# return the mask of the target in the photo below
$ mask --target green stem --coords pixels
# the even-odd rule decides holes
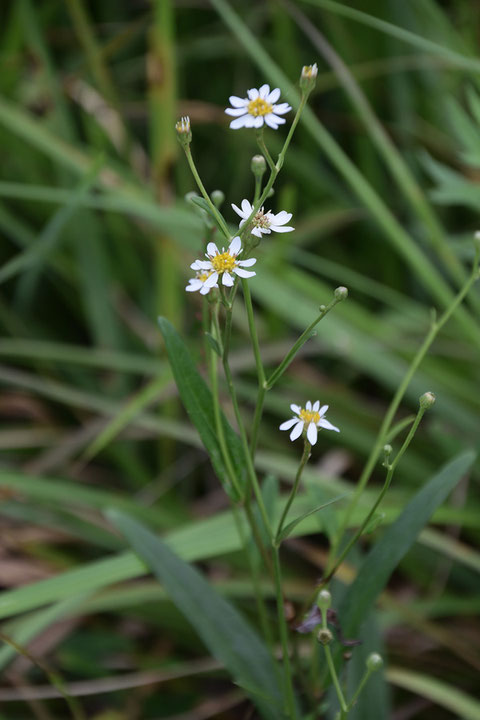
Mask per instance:
[[[231,236],[224,219],[210,198],[202,182],[194,162],[190,148],[187,144],[184,149],[187,160],[197,185],[202,195],[207,203],[219,226],[227,239],[230,239]]]
[[[250,447],[251,456],[254,458],[258,439],[258,433],[261,420],[266,389],[265,386],[265,373],[261,357],[254,316],[252,301],[248,282],[242,278],[242,284],[250,334],[256,365],[258,381],[258,392],[252,431]]]
[[[367,667],[363,676],[358,686],[347,707],[347,711],[351,710],[355,704],[362,691],[364,687],[371,675],[373,671]]]
[[[279,556],[279,547],[273,544],[274,572],[276,596],[278,619],[280,637],[282,649],[285,684],[285,701],[287,714],[293,720],[297,717],[294,695],[292,676],[288,645],[288,629],[285,617],[282,587],[282,580]]]
[[[331,651],[328,645],[324,645],[324,649],[327,661],[327,663],[341,708],[341,718],[345,717],[348,712],[348,707],[345,700],[336,671],[332,656]]]
[[[407,370],[403,379],[394,395],[380,427],[374,446],[368,458],[359,480],[350,504],[347,509],[336,537],[332,544],[329,561],[327,568],[327,577],[332,577],[332,566],[338,567],[335,557],[353,513],[370,478],[388,434],[395,415],[409,385],[415,373],[439,332],[460,304],[478,278],[479,256],[478,243],[475,247],[475,257],[472,272],[464,286],[438,321],[433,322],[429,332],[416,354]]]
[[[265,143],[263,131],[263,127],[255,131],[256,135],[257,143],[259,147],[266,159],[271,171],[275,171],[275,164],[271,156]]]
[[[298,468],[293,486],[279,522],[275,541],[278,545],[281,542],[280,538],[286,518],[296,495],[303,470],[310,457],[311,451],[311,445],[305,438],[304,445],[304,451]]]
[[[266,383],[266,389],[270,390],[273,386],[283,374],[293,360],[295,356],[301,348],[308,340],[311,336],[312,332],[316,326],[335,305],[341,301],[344,297],[334,297],[330,303],[327,306],[323,307],[320,313],[316,318],[306,329],[300,336],[277,368],[268,379]]]

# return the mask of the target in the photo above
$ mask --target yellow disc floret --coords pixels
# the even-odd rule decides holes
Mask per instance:
[[[305,409],[301,409],[299,415],[302,420],[306,423],[308,423],[312,422],[316,424],[318,423],[320,419],[320,415],[318,412],[310,411]]]
[[[273,106],[260,97],[259,97],[254,100],[250,101],[247,106],[247,112],[251,115],[255,117],[262,116],[269,114],[273,112]]]
[[[228,252],[225,252],[212,257],[211,256],[211,260],[214,270],[219,273],[226,272],[231,272],[235,268],[236,264],[236,258]]]

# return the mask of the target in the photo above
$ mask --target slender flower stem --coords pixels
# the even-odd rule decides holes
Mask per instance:
[[[316,318],[299,337],[291,349],[276,369],[270,376],[266,382],[266,389],[270,390],[283,374],[293,360],[295,356],[301,348],[308,340],[311,336],[312,332],[316,326],[334,306],[344,298],[335,296],[329,304],[321,309],[320,313]]]
[[[330,672],[337,696],[340,703],[341,709],[341,713],[340,717],[343,718],[345,717],[348,711],[348,707],[345,700],[343,693],[336,671],[330,648],[326,645],[324,649],[328,667]]]
[[[262,177],[256,174],[255,179],[254,201],[254,205],[257,203],[261,193],[262,181]]]
[[[332,567],[338,567],[338,563],[335,558],[353,513],[364,490],[370,478],[387,437],[396,412],[415,373],[439,332],[461,303],[478,278],[479,266],[479,247],[477,242],[475,249],[475,257],[471,274],[464,286],[438,321],[433,321],[430,330],[407,370],[402,381],[396,391],[383,420],[374,445],[365,465],[350,503],[345,514],[338,532],[332,544],[327,569],[327,577],[333,576]]]
[[[207,203],[219,226],[227,239],[230,239],[231,236],[224,219],[210,198],[203,184],[195,165],[189,146],[184,146],[184,149],[187,160],[197,185],[202,195]]]
[[[281,535],[286,518],[296,495],[303,470],[307,463],[311,453],[311,445],[305,438],[304,445],[304,451],[298,468],[293,486],[279,522],[276,534],[276,538],[275,541],[279,546],[281,542]]]
[[[351,710],[355,704],[363,689],[369,679],[371,675],[374,671],[367,667],[363,676],[354,694],[349,702],[347,707],[347,711]]]
[[[289,717],[293,720],[297,718],[293,687],[292,674],[288,645],[288,629],[285,616],[283,595],[282,588],[282,579],[279,555],[279,548],[273,543],[274,572],[276,596],[278,619],[280,637],[282,648],[285,685],[285,699],[286,711]]]
[[[255,131],[256,135],[257,143],[264,156],[266,159],[271,171],[275,171],[275,164],[269,152],[264,139],[263,127]]]
[[[250,449],[252,458],[254,458],[258,439],[258,433],[263,410],[263,405],[265,394],[265,373],[261,357],[252,304],[250,289],[247,281],[242,278],[242,284],[251,340],[255,358],[258,381],[258,393],[251,438]]]

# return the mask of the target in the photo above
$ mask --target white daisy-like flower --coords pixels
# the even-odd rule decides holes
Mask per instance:
[[[256,258],[251,258],[244,260],[238,260],[237,257],[240,253],[242,249],[240,237],[237,236],[232,239],[227,251],[223,247],[221,253],[215,243],[211,242],[207,245],[207,251],[206,256],[208,260],[196,260],[190,267],[197,271],[211,271],[204,283],[203,288],[209,288],[214,287],[217,283],[220,275],[222,275],[222,284],[228,287],[233,286],[234,282],[233,274],[243,278],[250,278],[257,274],[252,271],[247,271],[244,268],[253,266],[256,262]]]
[[[216,282],[213,286],[205,284],[209,277],[213,274],[213,270],[201,270],[196,272],[195,278],[189,279],[189,285],[186,286],[185,290],[189,292],[193,292],[198,291],[203,295],[208,294],[212,287],[218,288],[218,284]]]
[[[230,122],[230,128],[237,129],[243,127],[252,128],[259,128],[265,124],[277,130],[279,125],[285,123],[285,119],[279,116],[286,114],[292,109],[290,105],[285,102],[277,104],[280,94],[279,87],[271,91],[269,84],[264,84],[259,89],[253,88],[247,91],[247,98],[241,98],[234,96],[230,96],[229,100],[232,106],[224,111],[229,115],[236,118]]]
[[[329,406],[327,405],[320,407],[320,402],[317,400],[313,405],[309,400],[303,408],[293,403],[290,407],[294,414],[295,413],[294,417],[281,424],[279,429],[285,431],[293,428],[290,434],[290,439],[293,441],[300,437],[306,426],[307,440],[312,446],[317,442],[318,429],[325,429],[340,432],[340,430],[324,418]]]
[[[270,211],[265,212],[263,206],[254,216],[251,222],[253,226],[251,233],[259,238],[264,234],[270,234],[272,231],[281,233],[293,231],[293,227],[284,225],[292,218],[292,214],[284,211],[275,214]],[[242,227],[253,211],[253,207],[247,199],[243,199],[241,204],[241,208],[232,203],[232,208],[242,219],[239,224],[239,227]]]

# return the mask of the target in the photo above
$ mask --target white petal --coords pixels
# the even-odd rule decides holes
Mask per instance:
[[[290,226],[277,226],[272,223],[271,228],[271,230],[280,233],[290,232],[294,230],[294,227]]]
[[[324,428],[325,429],[332,430],[338,432],[340,432],[339,428],[338,428],[332,424],[327,420],[325,418],[321,418],[319,422],[318,423],[318,427]]]
[[[277,225],[282,225],[289,221],[292,217],[292,213],[289,213],[285,211],[280,211],[279,213],[275,214],[271,213],[272,217],[272,222],[273,222]]]
[[[253,207],[250,202],[247,199],[243,199],[245,200],[242,200],[241,207],[245,218],[248,218],[252,212],[253,208]]]
[[[209,270],[213,268],[212,264],[210,261],[196,260],[195,262],[190,265],[191,269],[196,270]]]
[[[284,102],[273,106],[273,113],[278,114],[284,114],[288,112],[292,109],[290,105],[288,103]]]
[[[258,128],[262,127],[264,123],[264,119],[263,116],[257,116],[255,119],[253,127]]]
[[[313,445],[316,443],[318,434],[317,427],[314,422],[310,422],[307,429],[307,438],[311,445]]]
[[[242,116],[237,118],[232,121],[231,122],[229,127],[232,129],[238,129],[244,127],[246,123],[247,118],[251,116],[246,114]]]
[[[259,94],[261,98],[266,99],[266,98],[270,92],[270,86],[267,84],[263,84],[259,89]]]
[[[265,123],[269,126],[274,129],[278,129],[278,125],[273,114],[269,114],[265,116]]]
[[[312,405],[311,401],[307,401],[305,406],[306,410],[307,410],[311,411],[312,409]]]
[[[248,103],[248,99],[244,99],[233,95],[229,97],[229,101],[231,105],[235,108],[245,107]]]
[[[259,93],[258,89],[254,88],[247,90],[247,93],[249,100],[254,100],[258,98],[259,97]]]
[[[285,430],[289,430],[294,424],[298,423],[298,418],[292,418],[282,423],[279,427],[279,429],[283,431]]]
[[[225,109],[225,113],[231,116],[237,117],[240,116],[245,115],[245,108],[241,107],[243,108],[227,108]]]
[[[272,105],[276,103],[280,96],[281,92],[279,88],[276,88],[270,92],[266,99],[268,103],[272,104]]]
[[[301,407],[295,404],[291,404],[290,407],[291,410],[298,415],[300,413],[301,409]]]
[[[219,273],[215,272],[213,274],[208,277],[204,284],[204,287],[206,287],[210,288],[216,285],[216,284],[218,280],[218,274]]]
[[[318,411],[320,407],[320,403],[317,399],[317,401],[315,401],[312,408],[314,412],[318,412]]]
[[[239,236],[235,236],[232,240],[228,248],[228,251],[230,255],[235,256],[240,252],[241,248],[241,240]]]
[[[290,440],[293,441],[295,440],[302,434],[304,426],[304,422],[300,420],[293,429],[290,435]]]
[[[279,124],[283,124],[287,121],[285,119],[280,117],[275,114],[270,114],[270,117],[273,119],[275,123]],[[269,116],[265,116],[268,117],[269,117]]]
[[[224,272],[222,276],[222,284],[225,286],[229,287],[233,286],[234,282],[233,278],[228,272]]]
[[[254,276],[257,274],[254,272],[249,271],[242,269],[244,268],[235,267],[233,271],[234,273],[240,277],[247,278],[249,278]]]
[[[319,413],[321,416],[325,415],[329,407],[329,405],[325,405],[320,408]]]
[[[186,291],[191,292],[197,291],[201,289],[203,285],[202,281],[198,279],[191,279],[190,281],[189,279],[189,284],[185,289]]]
[[[260,238],[262,237],[262,232],[265,232],[265,230],[259,227],[256,227],[251,230],[251,234],[252,234]]]
[[[252,266],[257,262],[256,258],[249,258],[249,259],[237,261],[237,265],[243,267],[248,267]]]
[[[245,127],[250,128],[254,127],[257,118],[251,115],[247,115],[245,121]]]
[[[209,293],[209,292],[212,288],[209,287],[204,285],[202,289],[200,290],[200,294],[205,295]],[[213,286],[216,287],[218,287],[218,285]]]
[[[207,254],[210,256],[214,256],[218,254],[219,254],[219,252],[218,248],[215,243],[211,242],[209,242],[207,246]]]
[[[244,213],[242,211],[239,207],[232,203],[231,206],[233,209],[240,217],[245,219]]]

